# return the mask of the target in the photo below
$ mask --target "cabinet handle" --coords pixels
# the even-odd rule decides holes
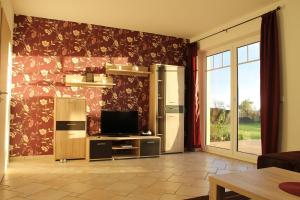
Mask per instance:
[[[0,91],[0,95],[4,94],[8,94],[9,93]]]
[[[152,141],[148,141],[145,143],[150,144],[154,144],[156,142]]]
[[[72,126],[77,125],[74,123],[68,123],[65,125]]]
[[[101,143],[97,143],[97,146],[103,146],[107,144],[102,142]]]

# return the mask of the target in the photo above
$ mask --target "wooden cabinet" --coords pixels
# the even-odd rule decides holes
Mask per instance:
[[[149,111],[149,125],[152,132],[157,136],[161,137],[161,151],[164,153],[169,153],[184,152],[184,67],[158,64],[151,66],[150,84]]]
[[[54,134],[55,138],[54,149],[55,160],[70,159],[76,159],[85,158],[86,133],[86,104],[85,99],[75,98],[55,98],[54,127]]]
[[[166,87],[165,94],[165,105],[183,105],[184,103],[184,70],[182,67],[180,68],[176,66],[168,66],[170,67],[166,67],[165,74],[165,89]]]
[[[139,136],[119,137],[97,136],[89,136],[86,141],[87,146],[86,155],[87,160],[94,160],[117,159],[125,159],[134,158],[151,157],[155,157],[160,155],[160,138],[156,136]]]
[[[75,98],[56,98],[55,105],[55,120],[58,121],[81,121],[85,122],[86,120],[86,104],[85,99]]]
[[[89,144],[89,150],[88,148],[89,154],[89,158],[90,160],[99,159],[103,159],[112,158],[112,141],[94,140],[90,140],[88,146]]]
[[[179,152],[183,152],[184,150],[184,136],[183,132],[184,120],[184,114],[182,113],[166,113],[165,131],[166,133],[165,148],[165,152],[168,153]]]
[[[140,142],[140,156],[152,156],[159,155],[160,153],[160,140],[158,139],[142,139]]]

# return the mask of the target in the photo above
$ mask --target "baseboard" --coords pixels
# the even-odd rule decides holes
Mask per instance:
[[[34,156],[23,156],[9,157],[9,161],[11,162],[12,161],[17,161],[32,160],[52,160],[50,159],[54,160],[54,155],[38,155]]]
[[[190,149],[186,148],[185,148],[184,152],[203,152],[203,149],[201,148],[190,148],[192,149],[188,148]]]

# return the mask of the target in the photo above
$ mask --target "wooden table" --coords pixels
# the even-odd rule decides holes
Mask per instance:
[[[250,198],[254,200],[300,200],[300,197],[295,196],[285,192],[278,188],[278,184],[282,182],[300,182],[300,173],[290,171],[273,167],[268,168],[245,172],[234,173],[222,175],[214,175],[209,177],[210,187],[209,200],[223,200],[225,189],[226,188],[233,191]]]

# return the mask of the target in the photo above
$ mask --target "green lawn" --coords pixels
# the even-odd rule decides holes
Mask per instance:
[[[239,126],[239,131],[238,129],[239,140],[250,140],[248,139],[256,140],[260,139],[260,123],[258,122],[254,122],[250,123],[240,123]],[[211,124],[211,134],[210,136],[211,142],[225,141],[229,141],[230,139],[230,125],[228,124],[224,124],[218,127],[214,124]]]
[[[260,139],[260,123],[256,122],[252,122],[254,123],[240,123],[239,126],[239,140],[254,139]]]

